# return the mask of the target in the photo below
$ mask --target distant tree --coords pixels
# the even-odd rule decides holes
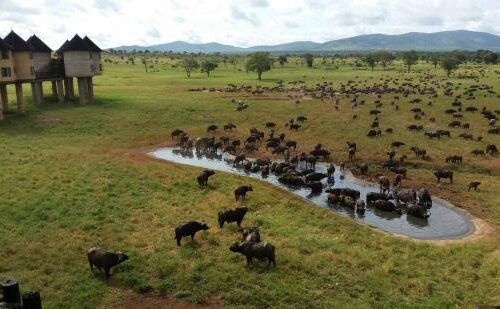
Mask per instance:
[[[378,52],[377,57],[382,66],[384,71],[385,71],[387,66],[394,58],[393,54],[385,50],[382,50]]]
[[[305,54],[304,57],[307,67],[311,68],[312,66],[313,68],[314,56],[311,54]]]
[[[373,72],[374,68],[378,61],[378,57],[374,54],[367,54],[363,59],[364,62],[370,67],[372,72]]]
[[[269,55],[269,53],[265,52],[258,52],[253,54],[248,58],[248,59],[245,67],[247,71],[256,72],[258,76],[258,80],[261,80],[262,73],[271,70],[272,61]]]
[[[455,56],[457,55],[450,54],[446,54],[442,56],[440,64],[442,68],[446,71],[448,78],[452,72],[457,69],[460,63],[460,60]]]
[[[148,68],[147,61],[146,57],[144,57],[141,59],[141,62],[145,67],[146,74],[148,72]]]
[[[214,70],[218,67],[218,63],[215,61],[210,60],[206,60],[202,62],[201,67],[201,71],[202,73],[206,73],[208,78],[210,76],[210,72]]]
[[[187,57],[183,59],[182,63],[185,70],[188,78],[190,78],[192,70],[198,69],[199,67],[199,63],[192,57]]]
[[[438,54],[433,54],[430,58],[431,61],[434,66],[434,68],[437,68],[438,63],[439,65],[440,58]]]
[[[283,68],[284,64],[288,62],[287,56],[286,55],[282,55],[278,57],[278,61]]]
[[[406,51],[402,53],[402,58],[404,63],[408,68],[408,72],[410,72],[411,66],[417,63],[418,59],[418,55],[416,51],[412,50],[408,51]]]

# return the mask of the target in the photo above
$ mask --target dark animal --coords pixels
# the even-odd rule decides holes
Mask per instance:
[[[197,180],[200,188],[203,188],[207,186],[209,177],[215,174],[215,171],[213,170],[203,170],[202,173],[197,176]]]
[[[431,208],[432,206],[432,199],[430,194],[427,189],[423,188],[422,188],[417,192],[418,200],[419,204],[421,204],[427,207],[427,208]]]
[[[361,214],[365,212],[365,202],[361,199],[360,199],[356,201],[356,212]]]
[[[238,166],[238,165],[246,160],[246,156],[243,154],[236,156],[233,163],[233,166]]]
[[[437,179],[437,183],[440,183],[440,179],[442,178],[446,179],[450,179],[450,183],[453,183],[453,171],[449,170],[441,169],[437,170],[436,169],[433,173]]]
[[[207,133],[211,132],[215,132],[218,128],[218,126],[216,125],[211,125],[207,127]]]
[[[248,208],[244,207],[238,207],[234,209],[222,209],[222,210],[218,212],[218,220],[220,228],[222,228],[225,222],[226,223],[236,222],[238,226],[240,226],[243,219],[248,210]]]
[[[100,247],[92,247],[87,252],[87,256],[91,271],[93,272],[93,266],[95,265],[100,270],[104,269],[106,278],[107,280],[109,277],[111,268],[129,259],[127,255],[119,251],[115,253],[111,252],[108,252],[104,249]]]
[[[248,192],[253,191],[253,190],[252,186],[247,185],[244,185],[240,186],[234,190],[235,199],[237,202],[240,198],[243,200],[245,200],[247,191]]]
[[[359,163],[356,165],[359,170],[360,170],[361,174],[365,175],[368,171],[368,164],[364,163]]]
[[[252,263],[253,258],[260,260],[268,259],[268,268],[272,263],[276,268],[275,253],[275,247],[271,244],[267,242],[259,242],[255,243],[246,241],[243,242],[236,242],[231,245],[229,249],[233,252],[241,253],[246,257],[247,261],[247,267],[249,267]]]
[[[243,238],[243,241],[251,242],[253,243],[257,243],[261,241],[260,232],[259,228],[257,227],[253,227],[249,228],[245,228],[241,230]]]
[[[321,182],[319,181],[312,181],[310,182],[306,182],[306,184],[304,186],[311,189],[311,194],[314,194],[321,193],[323,189],[323,186]]]
[[[378,181],[380,189],[380,193],[386,193],[389,191],[390,187],[390,182],[388,178],[384,176],[380,176],[378,179]]]
[[[489,155],[494,155],[498,153],[498,149],[495,144],[491,144],[487,145],[486,149],[486,153],[491,154]]]
[[[390,198],[387,194],[376,192],[370,192],[366,194],[366,202],[368,205],[372,205],[376,200],[389,200]]]
[[[471,152],[475,157],[478,156],[484,157],[485,155],[485,154],[484,150],[478,149],[476,149]]]
[[[374,205],[375,208],[384,211],[388,211],[395,212],[399,214],[401,214],[402,213],[400,209],[396,207],[397,206],[393,203],[387,200],[376,200],[373,205]]]
[[[407,207],[407,214],[420,218],[425,219],[429,217],[430,215],[427,210],[427,206],[426,208],[424,205],[412,203],[408,203],[406,209]]]
[[[194,221],[190,221],[185,223],[184,223],[177,226],[175,230],[175,238],[177,242],[177,245],[180,246],[180,242],[183,237],[185,237],[190,236],[193,241],[195,234],[199,231],[206,230],[210,229],[209,228],[207,224],[203,222]]]
[[[401,174],[396,174],[395,179],[393,183],[393,187],[400,187],[402,185],[402,181],[403,175]]]
[[[322,173],[313,172],[305,175],[305,180],[308,181],[321,181],[323,179],[328,177],[328,176]]]
[[[391,143],[391,147],[398,148],[405,145],[405,143],[398,141],[393,142]]]
[[[468,186],[468,191],[471,191],[469,190],[474,189],[474,191],[477,191],[478,186],[482,183],[481,182],[475,181],[474,182],[470,182]]]
[[[335,167],[334,164],[330,164],[328,168],[327,169],[327,176],[328,178],[332,178],[332,175],[333,177],[335,171]]]

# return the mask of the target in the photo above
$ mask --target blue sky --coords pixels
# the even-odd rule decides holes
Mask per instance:
[[[396,34],[415,31],[428,32],[463,29],[489,32],[500,36],[500,0],[427,0],[411,1],[389,0],[166,0],[0,0],[0,35],[5,36],[12,28],[25,38],[35,33],[55,49],[76,33],[89,36],[99,45],[106,48],[124,45],[148,45],[181,40],[196,43],[217,42],[245,47],[253,45],[272,44],[305,40],[320,42],[363,34],[377,33]]]

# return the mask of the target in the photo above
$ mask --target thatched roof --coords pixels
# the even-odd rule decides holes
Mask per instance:
[[[98,52],[102,52],[102,50],[87,36],[86,35],[83,39],[84,42],[90,47],[91,51]]]
[[[3,40],[11,46],[12,46],[12,50],[17,51],[33,51],[33,48],[28,44],[18,35],[13,31],[11,31]]]
[[[5,50],[11,50],[14,48],[11,45],[6,42],[1,38],[0,39],[0,49]]]
[[[59,48],[58,52],[75,51],[86,51],[101,52],[101,49],[92,41],[87,37],[86,36],[83,40],[80,36],[76,35],[69,41],[67,41]]]
[[[35,35],[32,35],[26,42],[35,50],[33,51],[39,52],[50,53],[52,50],[40,39]]]

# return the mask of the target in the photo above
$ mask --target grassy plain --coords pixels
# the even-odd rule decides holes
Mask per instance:
[[[278,95],[251,96],[246,94],[187,92],[192,87],[224,87],[227,83],[273,86],[279,81],[305,80],[309,86],[326,81],[336,86],[348,80],[366,80],[368,84],[383,77],[417,78],[427,71],[445,80],[444,71],[424,63],[417,65],[411,73],[403,73],[404,68],[396,63],[387,71],[353,70],[352,66],[342,65],[338,71],[319,66],[309,69],[292,63],[264,74],[263,81],[232,66],[221,66],[209,77],[197,72],[188,80],[181,68],[172,68],[169,62],[155,65],[159,71],[146,73],[142,65],[106,64],[104,75],[95,79],[96,102],[86,106],[49,102],[40,108],[29,104],[26,117],[9,113],[0,126],[0,278],[16,278],[24,289],[39,290],[46,308],[84,308],[107,307],[131,293],[163,293],[189,302],[202,303],[217,299],[226,306],[265,307],[470,307],[476,304],[500,304],[500,240],[497,233],[478,241],[441,246],[394,237],[357,224],[326,209],[315,207],[267,185],[232,175],[216,174],[207,190],[199,190],[193,179],[200,169],[148,160],[142,153],[168,141],[171,129],[183,128],[195,136],[203,136],[207,125],[233,122],[239,127],[233,135],[243,137],[253,125],[262,128],[267,121],[276,121],[281,131],[286,120],[299,115],[306,115],[310,121],[297,133],[285,132],[306,150],[319,141],[333,151],[335,162],[346,160],[345,140],[355,140],[359,145],[358,159],[374,164],[382,160],[392,141],[398,140],[427,149],[432,159],[428,161],[416,160],[406,147],[410,159],[408,184],[424,185],[486,221],[493,228],[500,229],[500,162],[497,157],[474,158],[469,152],[490,143],[500,146],[500,137],[486,134],[488,125],[479,113],[465,113],[465,121],[471,123],[471,134],[484,136],[484,142],[465,142],[457,137],[461,130],[452,129],[452,139],[428,140],[422,133],[411,133],[405,129],[413,120],[409,101],[417,96],[402,99],[400,112],[395,113],[389,103],[393,95],[383,96],[382,128],[393,127],[394,134],[375,139],[366,137],[372,117],[368,115],[375,97],[361,96],[368,102],[356,111],[360,119],[353,121],[349,100],[343,99],[338,113],[333,104],[305,98],[300,105]],[[250,209],[245,225],[260,224],[264,238],[277,247],[277,268],[268,271],[262,266],[246,270],[244,258],[229,251],[228,245],[240,237],[234,225],[220,230],[215,224],[218,209],[235,207],[231,190],[242,183],[251,183],[255,188],[246,203]],[[131,259],[116,269],[109,283],[89,270],[85,255],[86,249],[100,243],[110,249],[127,251]],[[188,219],[204,219],[213,227],[178,249],[173,238],[173,226]],[[432,107],[426,106],[426,95],[421,106],[428,115],[420,122],[427,128],[446,128],[451,117],[442,112],[451,105],[452,98],[440,95]],[[436,186],[430,169],[445,166],[444,155],[463,154],[465,164],[451,167],[456,171],[455,184]],[[462,100],[465,106],[500,108],[499,96],[480,92],[473,101]],[[480,81],[500,92],[499,66],[489,66]],[[236,112],[232,98],[241,99],[251,105],[245,112]],[[479,192],[466,192],[466,184],[474,179],[482,182]],[[451,77],[451,81],[461,88],[474,84],[474,80]],[[468,73],[478,70],[472,66],[459,70]],[[436,124],[428,123],[429,116],[436,116]],[[380,171],[372,164],[371,173]]]

